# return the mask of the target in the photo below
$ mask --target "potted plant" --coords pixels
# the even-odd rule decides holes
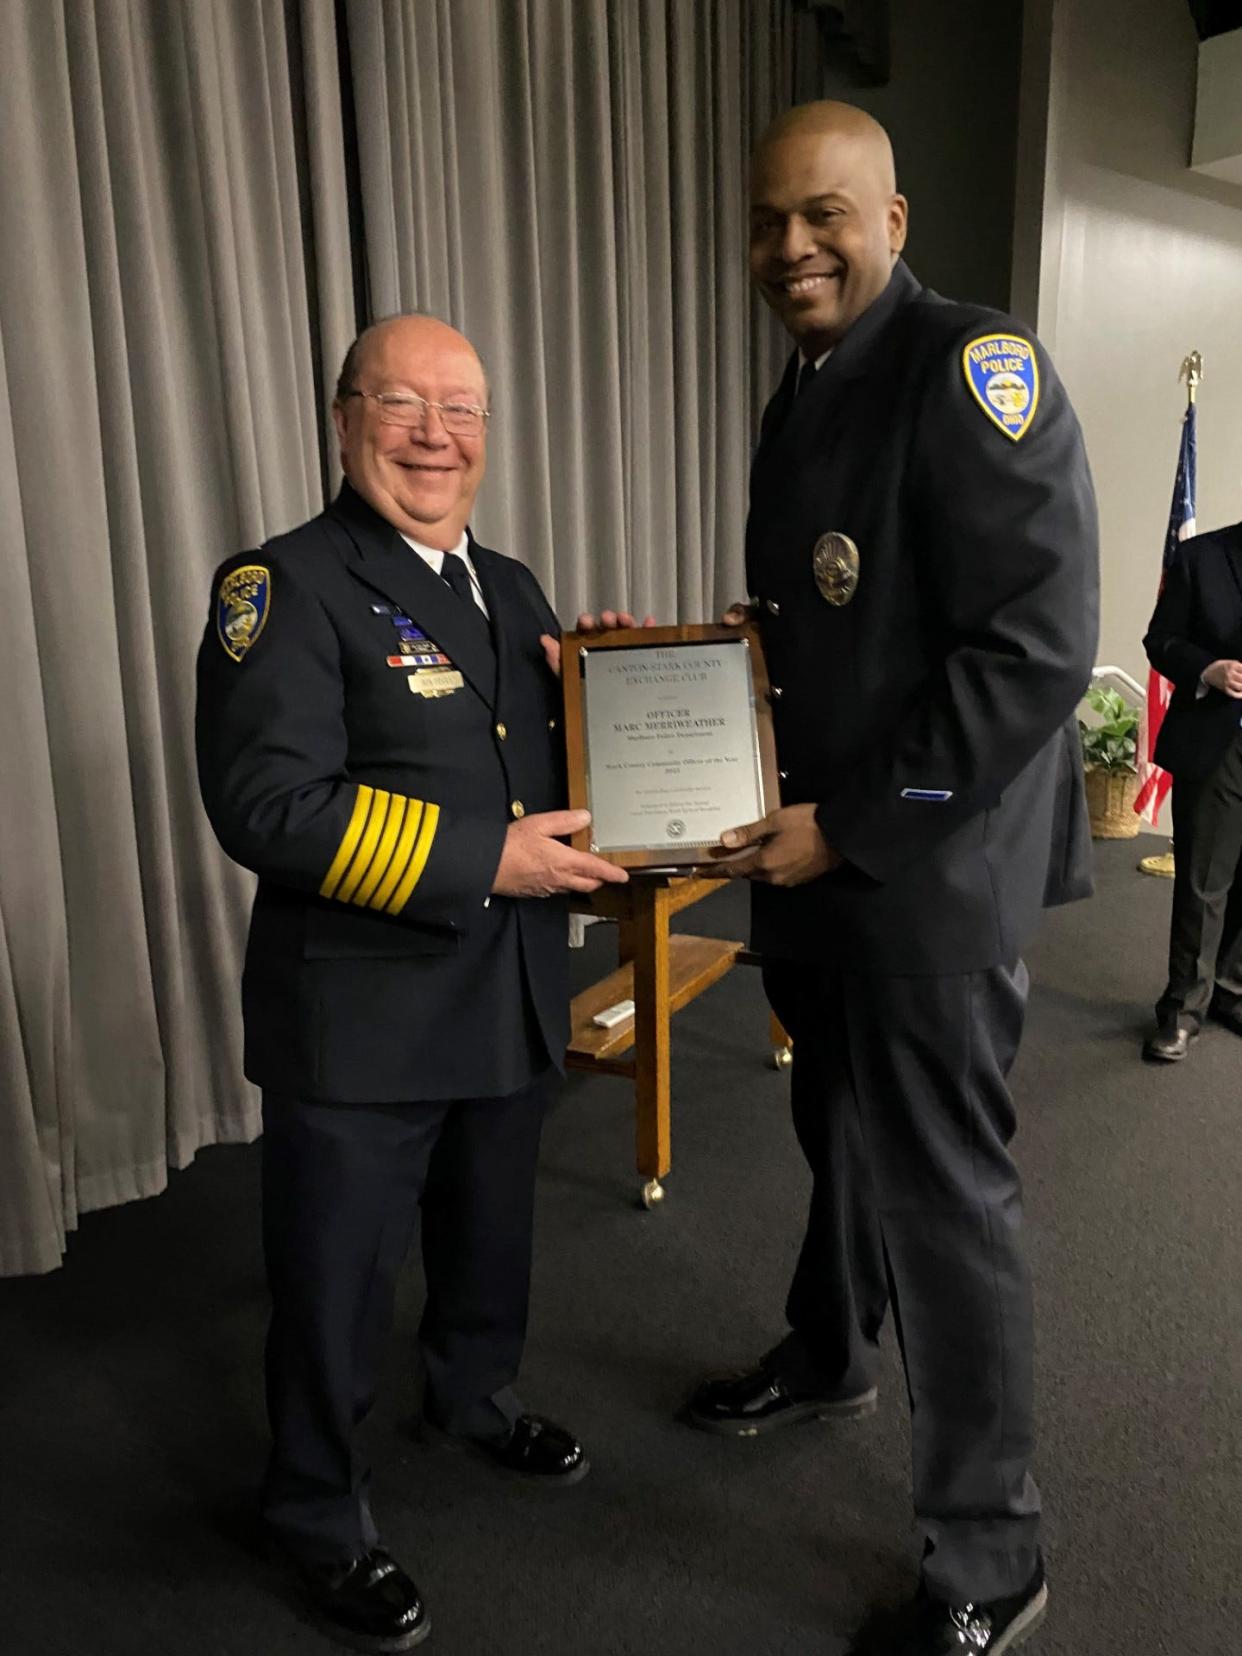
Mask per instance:
[[[1135,838],[1140,828],[1139,818],[1133,808],[1138,789],[1137,760],[1140,712],[1117,692],[1094,684],[1087,690],[1086,701],[1100,722],[1090,724],[1079,718],[1088,808],[1092,835],[1101,839]]]

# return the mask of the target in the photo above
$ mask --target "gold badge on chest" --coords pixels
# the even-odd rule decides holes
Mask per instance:
[[[859,549],[850,537],[838,531],[830,531],[818,537],[812,553],[814,579],[820,595],[831,605],[838,607],[848,604],[856,593],[860,572]]]

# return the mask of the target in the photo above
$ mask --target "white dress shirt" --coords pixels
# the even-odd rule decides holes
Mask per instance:
[[[479,580],[468,550],[468,537],[464,532],[457,545],[450,550],[462,559],[469,575],[475,603],[486,617],[489,613],[481,592]],[[401,532],[401,537],[412,550],[417,553],[438,577],[442,577],[443,561],[446,554],[444,550],[432,548]]]

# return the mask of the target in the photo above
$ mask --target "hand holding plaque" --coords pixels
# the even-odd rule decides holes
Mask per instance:
[[[566,634],[561,645],[571,808],[589,809],[592,827],[574,838],[574,845],[629,869],[718,867],[722,832],[764,817],[780,803],[767,679],[758,633],[753,627],[699,625]]]

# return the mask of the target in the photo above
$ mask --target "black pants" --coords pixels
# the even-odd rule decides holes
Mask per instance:
[[[368,1500],[369,1472],[359,1454],[355,1433],[373,1403],[383,1341],[391,1322],[396,1280],[420,1210],[427,1299],[417,1339],[425,1373],[424,1414],[447,1431],[476,1436],[504,1435],[520,1411],[512,1389],[522,1354],[527,1319],[535,1174],[543,1118],[552,1072],[509,1097],[375,1106],[313,1104],[266,1093],[263,1103],[263,1221],[265,1254],[273,1305],[266,1355],[267,1397],[273,1444],[263,1492],[264,1517],[289,1550],[304,1561],[334,1562],[359,1555],[378,1540]]]
[[[989,1600],[1024,1588],[1036,1564],[1040,1496],[1028,1470],[1032,1446],[1033,1337],[1030,1283],[1021,1243],[1021,1183],[1007,1149],[1016,1122],[1005,1079],[1017,1052],[1025,1009],[1027,973],[1020,963],[961,976],[885,977],[842,974],[790,962],[765,969],[768,998],[795,1042],[792,1086],[795,1129],[814,1176],[810,1214],[786,1309],[792,1333],[781,1349],[781,1365],[800,1383],[862,1390],[873,1382],[877,1338],[890,1301],[905,1367],[912,1413],[914,1506],[926,1543],[924,1575],[932,1595],[955,1602]]]
[[[1242,854],[1242,736],[1233,741],[1215,771],[1203,779],[1175,778],[1172,791],[1175,869],[1167,986],[1157,1005],[1157,1017],[1162,1021],[1180,1014],[1201,1023],[1214,993],[1227,1002],[1242,1000],[1242,878],[1238,878]]]

